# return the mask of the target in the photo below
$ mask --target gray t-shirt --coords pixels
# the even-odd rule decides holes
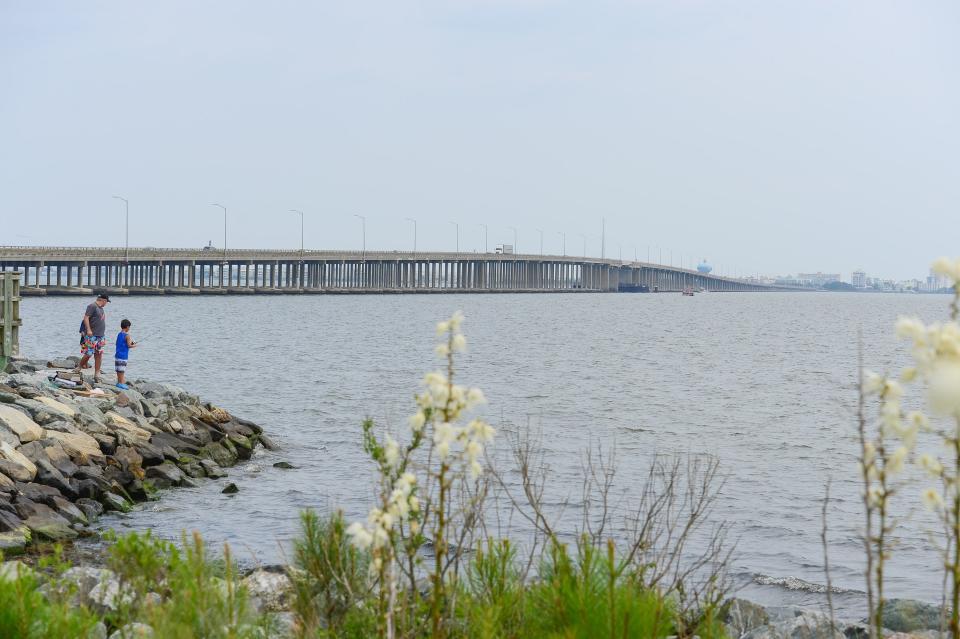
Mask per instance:
[[[105,322],[105,311],[95,303],[90,303],[86,309],[85,316],[89,318],[90,329],[94,336],[104,336],[106,327]],[[85,328],[81,326],[81,330],[85,330]]]

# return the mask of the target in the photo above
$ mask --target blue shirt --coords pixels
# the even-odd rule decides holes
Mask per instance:
[[[129,353],[129,347],[127,343],[127,333],[122,331],[121,330],[116,339],[116,346],[115,359],[119,359],[124,360],[128,359]]]

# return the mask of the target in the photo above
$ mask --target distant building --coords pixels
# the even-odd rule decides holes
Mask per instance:
[[[835,274],[816,272],[818,273],[799,273],[795,278],[806,286],[821,287],[828,283],[842,280],[840,274]]]
[[[859,288],[867,288],[867,276],[865,272],[861,270],[853,272],[851,276],[851,283],[854,287]]]

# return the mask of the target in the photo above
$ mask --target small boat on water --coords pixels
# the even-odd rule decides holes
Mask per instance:
[[[688,287],[682,290],[682,295],[687,296],[694,296],[694,291],[692,288]]]

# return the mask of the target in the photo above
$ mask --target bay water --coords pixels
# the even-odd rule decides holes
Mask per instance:
[[[235,555],[248,564],[288,561],[300,508],[343,509],[349,519],[363,519],[372,502],[374,470],[360,448],[360,424],[365,417],[402,433],[423,373],[437,369],[435,323],[462,309],[469,349],[458,364],[458,382],[483,389],[489,402],[479,413],[505,434],[528,428],[538,431],[553,474],[550,499],[577,501],[584,450],[597,445],[617,454],[618,488],[630,504],[655,454],[710,454],[719,457],[724,482],[713,519],[728,521],[738,546],[731,566],[742,595],[764,604],[822,606],[824,585],[821,508],[826,481],[833,483],[827,518],[831,570],[840,612],[855,616],[863,609],[862,516],[857,472],[856,399],[858,336],[862,336],[864,365],[878,371],[896,371],[909,362],[907,346],[895,338],[893,324],[899,315],[916,315],[928,321],[947,317],[947,296],[831,293],[713,293],[687,297],[676,294],[369,295],[115,297],[107,309],[110,342],[123,317],[133,321],[132,335],[143,344],[132,352],[128,376],[172,383],[262,425],[282,450],[257,453],[253,460],[229,471],[240,492],[234,496],[221,495],[222,481],[172,491],[124,516],[105,517],[104,524],[122,530],[151,528],[165,538],[198,529],[212,545],[228,541]],[[902,518],[888,575],[888,596],[939,601],[941,579],[932,518],[919,507],[924,480],[909,473],[896,504]],[[30,357],[59,357],[77,352],[77,327],[88,299],[52,297],[24,299],[21,350]],[[273,468],[276,461],[291,462],[293,471]]]

